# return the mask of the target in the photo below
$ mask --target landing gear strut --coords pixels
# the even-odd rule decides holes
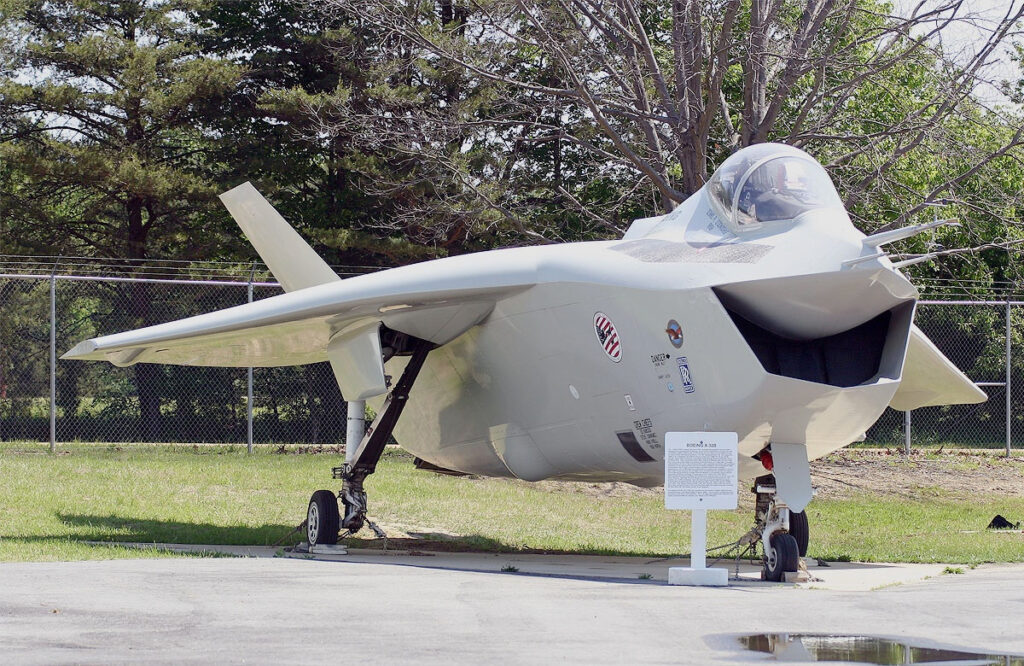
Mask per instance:
[[[367,498],[364,486],[365,479],[374,472],[389,439],[407,402],[408,396],[429,352],[436,346],[428,341],[409,338],[411,358],[398,382],[389,394],[376,418],[367,429],[354,454],[345,465],[332,468],[332,477],[343,481],[342,488],[334,502],[335,510],[334,521],[320,519],[316,537],[310,532],[309,515],[307,519],[307,534],[310,546],[314,545],[314,537],[321,543],[337,543],[339,528],[346,530],[347,534],[355,534],[367,523],[379,538],[385,534],[366,518]],[[338,499],[344,511],[339,517],[337,510]],[[319,491],[313,495],[314,500],[322,493],[330,491]],[[325,512],[318,506],[318,519]],[[314,503],[311,499],[311,512]],[[329,533],[333,527],[333,534]]]
[[[755,479],[754,490],[757,494],[755,517],[764,555],[763,562],[762,576],[765,580],[782,581],[786,572],[798,572],[800,564],[800,558],[806,554],[809,537],[808,523],[805,512],[793,512],[776,495],[774,475],[766,475]]]

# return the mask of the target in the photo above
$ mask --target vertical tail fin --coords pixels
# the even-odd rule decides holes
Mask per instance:
[[[221,200],[270,270],[287,292],[294,291],[339,280],[337,275],[298,234],[260,193],[250,183],[246,182],[220,195]]]

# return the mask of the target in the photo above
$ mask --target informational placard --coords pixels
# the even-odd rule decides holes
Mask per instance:
[[[738,500],[737,492],[738,470],[737,445],[738,441],[736,432],[667,432],[665,438],[665,505],[667,509],[687,510],[706,509],[736,509]]]

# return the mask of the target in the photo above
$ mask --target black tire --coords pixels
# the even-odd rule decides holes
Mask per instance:
[[[772,536],[770,541],[773,552],[765,554],[764,567],[764,576],[766,580],[778,582],[782,581],[786,572],[796,572],[799,567],[799,558],[797,542],[790,533],[777,533]]]
[[[809,543],[809,524],[805,511],[797,512],[790,511],[789,524],[790,522],[789,532],[796,540],[800,557],[806,557]]]
[[[306,529],[307,541],[310,547],[317,545],[332,545],[337,543],[339,534],[340,519],[337,495],[328,490],[318,490],[312,496],[308,506],[307,513]]]

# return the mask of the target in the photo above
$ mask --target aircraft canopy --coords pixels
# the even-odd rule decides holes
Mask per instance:
[[[809,155],[794,147],[769,143],[748,147],[729,157],[712,176],[708,184],[708,194],[713,209],[732,231],[739,233],[759,228],[765,223],[792,220],[810,210],[834,207],[842,207],[842,203],[826,171]]]

